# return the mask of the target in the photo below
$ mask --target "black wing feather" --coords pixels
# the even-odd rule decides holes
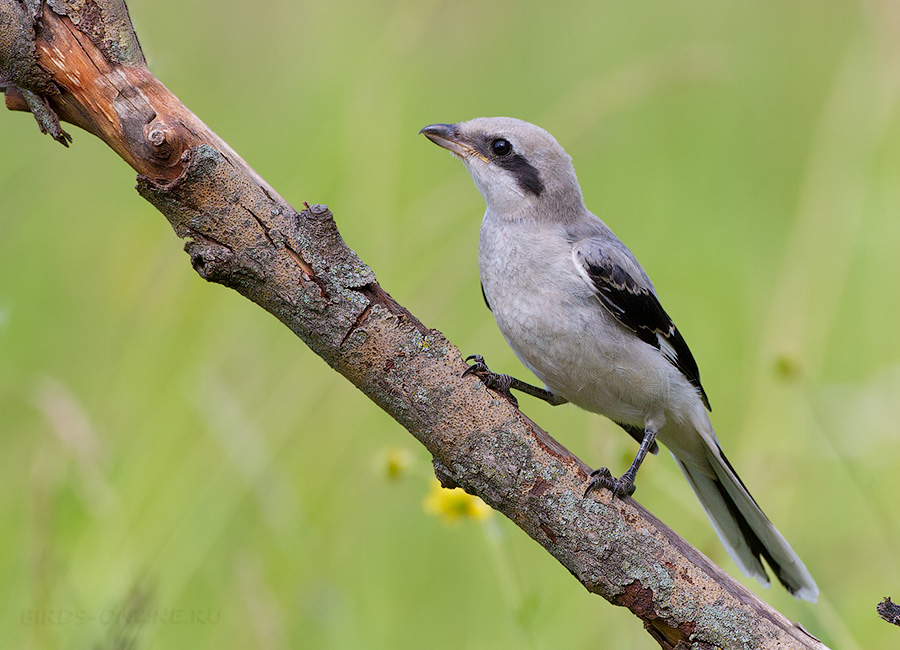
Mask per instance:
[[[661,350],[660,337],[665,340],[674,352],[674,356],[662,350],[667,359],[684,374],[691,384],[696,387],[706,408],[711,410],[708,399],[700,381],[698,366],[684,339],[662,306],[651,288],[640,283],[624,268],[598,247],[591,249],[591,260],[581,256],[584,268],[604,306],[626,327],[634,332],[641,340]]]
[[[483,281],[481,284],[481,290],[483,298],[485,304],[489,310],[490,311],[492,311],[492,309],[486,295],[484,288]]]

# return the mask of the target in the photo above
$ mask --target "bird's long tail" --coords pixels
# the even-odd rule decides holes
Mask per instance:
[[[815,602],[818,595],[818,588],[808,570],[795,552],[758,506],[714,440],[712,445],[707,446],[707,456],[715,477],[695,466],[676,460],[713,525],[720,539],[732,558],[746,574],[769,586],[769,577],[760,559],[764,559],[786,589],[796,597]]]

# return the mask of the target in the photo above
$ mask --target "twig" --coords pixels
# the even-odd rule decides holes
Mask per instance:
[[[893,603],[890,597],[885,597],[876,607],[878,613],[881,618],[889,623],[900,626],[900,605]]]

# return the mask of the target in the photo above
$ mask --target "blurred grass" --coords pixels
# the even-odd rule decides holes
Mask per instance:
[[[889,0],[723,5],[706,1],[573,4],[561,7],[535,2],[213,3],[134,2],[129,5],[152,70],[295,205],[304,200],[330,204],[345,237],[397,299],[467,352],[483,352],[497,370],[524,375],[481,303],[475,258],[482,201],[460,165],[415,134],[428,123],[504,113],[537,122],[553,132],[575,160],[588,203],[640,257],[699,361],[723,446],[760,503],[804,558],[823,590],[819,606],[797,603],[780,590],[754,590],[835,648],[892,648],[896,632],[874,614],[877,601],[900,588],[900,524],[892,498],[900,485],[900,302],[895,280],[900,274],[900,121],[897,108],[898,12]],[[430,470],[427,456],[407,434],[256,306],[195,276],[166,222],[133,192],[134,174],[96,139],[77,131],[70,151],[39,135],[31,117],[7,112],[0,127],[0,410],[1,454],[0,635],[9,647],[28,648],[145,648],[482,648],[493,647],[654,648],[634,617],[587,594],[548,555],[503,520],[447,526],[423,511]],[[673,463],[663,454],[642,470],[638,499],[732,574],[738,575]],[[623,467],[635,450],[630,440],[596,415],[523,401],[524,410],[591,464]],[[398,446],[411,454],[409,473],[392,481],[377,460]],[[123,613],[137,603],[148,616],[129,624]]]

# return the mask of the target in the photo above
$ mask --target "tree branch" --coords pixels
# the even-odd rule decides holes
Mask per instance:
[[[178,236],[184,238],[193,268],[207,280],[231,287],[277,317],[327,362],[412,433],[433,454],[436,473],[445,486],[461,486],[499,510],[546,549],[590,591],[632,611],[662,648],[825,648],[818,641],[746,590],[632,499],[612,499],[608,491],[582,498],[588,467],[507,402],[486,390],[476,377],[461,377],[465,366],[457,349],[437,330],[427,328],[380,287],[373,272],[344,243],[328,208],[316,204],[298,213],[148,71],[123,0],[0,0],[0,89],[5,90],[7,108],[32,111],[44,131],[66,144],[59,120],[76,125],[102,139],[139,173],[137,190],[166,216]]]

